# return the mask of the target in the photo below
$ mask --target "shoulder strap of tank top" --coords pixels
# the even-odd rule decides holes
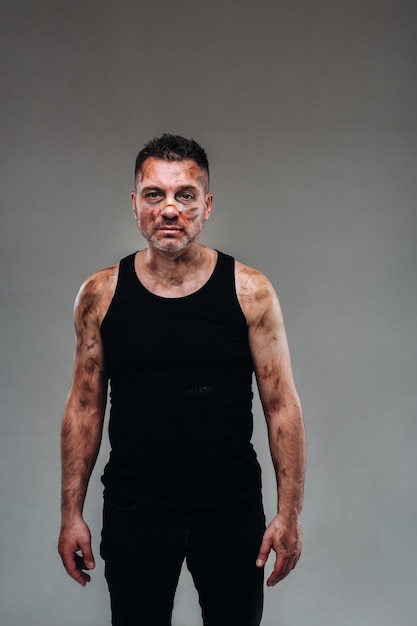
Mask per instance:
[[[136,252],[121,259],[119,266],[119,270],[118,285],[123,279],[123,282],[127,281],[129,282],[136,279],[135,264],[135,260]]]
[[[107,319],[110,312],[114,305],[115,301],[119,299],[124,292],[129,291],[129,285],[131,285],[134,278],[136,276],[134,268],[134,261],[136,252],[120,260],[119,265],[118,276],[115,290],[111,301],[101,323],[101,329],[107,323]]]
[[[235,259],[227,254],[218,251],[218,257],[216,265],[210,280],[209,280],[208,284],[213,285],[217,292],[226,289],[230,292],[231,284],[234,288],[235,282],[234,275]]]

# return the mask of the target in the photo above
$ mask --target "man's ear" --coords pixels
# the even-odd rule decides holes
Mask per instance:
[[[133,214],[136,221],[138,220],[138,213],[137,204],[136,206],[137,193],[134,191],[132,191],[131,194],[131,201]]]
[[[209,193],[206,194],[205,205],[205,219],[206,221],[209,217],[211,213],[214,202],[214,199],[213,194]]]

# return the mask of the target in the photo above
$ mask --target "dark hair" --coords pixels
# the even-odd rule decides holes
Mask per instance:
[[[153,157],[169,161],[179,161],[187,159],[195,161],[207,174],[207,178],[209,178],[209,164],[206,152],[195,140],[185,138],[178,135],[164,134],[159,137],[150,140],[142,149],[137,156],[135,164],[135,186],[137,181],[137,176],[141,169],[142,165],[147,158]]]

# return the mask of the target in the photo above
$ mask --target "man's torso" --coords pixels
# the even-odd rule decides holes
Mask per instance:
[[[117,285],[101,324],[101,330],[107,371],[111,385],[111,400],[110,435],[113,451],[103,479],[107,492],[124,491],[127,499],[135,498],[153,506],[183,506],[187,507],[222,506],[259,496],[260,486],[259,468],[250,441],[252,432],[251,393],[252,364],[247,335],[247,323],[236,293],[234,260],[220,253],[214,269],[198,290],[181,297],[160,297],[144,286],[139,278],[134,254],[123,260],[118,271]]]

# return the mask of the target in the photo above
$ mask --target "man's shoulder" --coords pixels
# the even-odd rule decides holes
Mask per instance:
[[[235,272],[236,286],[238,294],[239,295],[259,297],[264,293],[271,293],[273,289],[271,282],[266,275],[257,269],[256,269],[244,264],[237,260],[235,260]]]
[[[237,296],[248,323],[255,323],[264,316],[266,312],[272,308],[277,301],[277,296],[274,288],[268,277],[260,271],[254,268],[248,266],[238,261],[235,261],[235,279]]]
[[[114,264],[114,265],[101,269],[87,277],[80,289],[80,294],[86,295],[89,294],[97,294],[103,293],[106,289],[111,288],[112,284],[117,280],[119,268],[119,263]]]
[[[103,318],[113,297],[116,287],[119,269],[119,263],[100,270],[90,275],[83,283],[77,295],[74,308],[75,313],[80,312],[85,315],[90,313],[98,317],[99,321]]]

